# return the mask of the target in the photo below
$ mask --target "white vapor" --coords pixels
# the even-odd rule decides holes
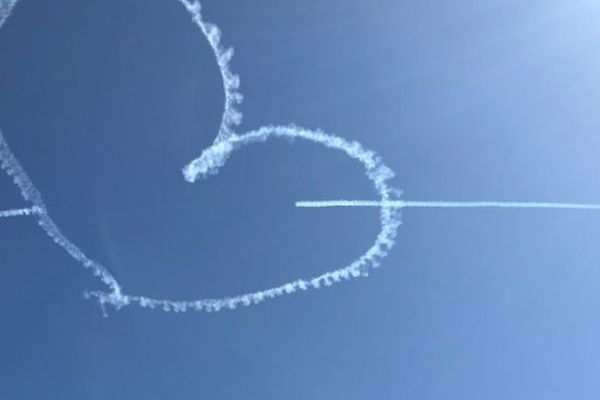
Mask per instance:
[[[242,113],[237,109],[237,105],[243,101],[243,95],[239,92],[240,80],[238,75],[232,73],[230,67],[230,62],[233,56],[234,52],[233,48],[224,48],[221,43],[221,31],[216,25],[206,21],[202,18],[201,9],[201,5],[198,1],[178,0],[192,16],[193,21],[201,31],[208,41],[214,53],[221,75],[223,84],[225,101],[220,127],[214,143],[224,142],[236,135],[234,131],[233,127],[240,124],[242,120]],[[202,166],[204,162],[200,157],[191,162],[182,169],[185,179],[189,182],[194,182],[198,176],[206,174]]]
[[[23,216],[28,216],[36,213],[37,211],[36,209],[32,208],[22,208],[22,209],[0,210],[0,218],[14,217]]]
[[[518,208],[537,209],[561,209],[584,210],[600,210],[600,204],[565,203],[551,202],[509,202],[487,201],[420,201],[400,200],[382,201],[360,200],[351,200],[342,199],[338,200],[312,201],[296,201],[295,206],[301,208],[320,208],[343,207],[370,207],[415,208],[505,208],[514,209]]]

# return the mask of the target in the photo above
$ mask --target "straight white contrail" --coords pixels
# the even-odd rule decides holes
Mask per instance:
[[[539,209],[561,209],[584,210],[600,210],[600,204],[565,203],[557,202],[510,202],[488,201],[421,201],[399,200],[378,201],[364,200],[344,200],[308,201],[299,201],[295,203],[296,207],[303,208],[319,208],[342,207],[377,207],[400,208],[503,208],[516,209],[516,208]]]
[[[38,211],[34,208],[20,208],[22,209],[0,210],[0,218],[16,217],[23,216],[28,216],[36,213]]]

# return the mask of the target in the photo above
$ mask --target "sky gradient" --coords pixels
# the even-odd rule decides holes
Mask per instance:
[[[104,319],[97,305],[82,298],[82,291],[101,288],[98,282],[47,238],[31,218],[19,217],[0,220],[0,308],[4,319],[0,331],[0,398],[130,399],[135,398],[435,399],[598,398],[600,248],[595,244],[600,216],[590,211],[548,210],[450,210],[404,209],[397,245],[371,277],[226,313],[173,315],[129,307]],[[219,175],[191,185],[182,178],[181,168],[212,143],[218,129],[224,100],[220,75],[208,45],[175,0],[152,0],[142,7],[135,1],[23,0],[0,33],[0,129],[41,192],[57,224],[91,256],[105,264],[127,290],[159,297],[190,298],[231,295],[317,274],[349,263],[368,248],[378,231],[377,209],[297,209],[294,202],[306,199],[378,199],[359,164],[339,153],[307,142],[272,141],[235,152]],[[466,2],[329,1],[224,1],[204,1],[204,15],[223,29],[223,42],[236,48],[232,69],[241,76],[244,119],[240,133],[270,123],[320,128],[377,151],[397,174],[392,183],[409,199],[495,200],[594,203],[600,201],[597,104],[600,100],[599,6],[592,1]],[[9,177],[0,174],[0,210],[25,207]]]

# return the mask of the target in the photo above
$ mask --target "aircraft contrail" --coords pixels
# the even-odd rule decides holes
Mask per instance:
[[[492,201],[422,201],[400,200],[379,201],[363,200],[351,200],[342,199],[338,200],[310,201],[296,201],[295,206],[299,208],[319,208],[342,207],[377,207],[400,208],[501,208],[516,209],[520,208],[531,209],[560,209],[583,210],[600,210],[600,204],[567,203],[555,202],[514,202],[510,201],[506,202]]]

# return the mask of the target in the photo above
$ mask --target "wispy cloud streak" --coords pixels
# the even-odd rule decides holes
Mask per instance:
[[[13,9],[19,0],[0,0],[0,28],[2,27],[5,22],[10,16],[13,10]]]

